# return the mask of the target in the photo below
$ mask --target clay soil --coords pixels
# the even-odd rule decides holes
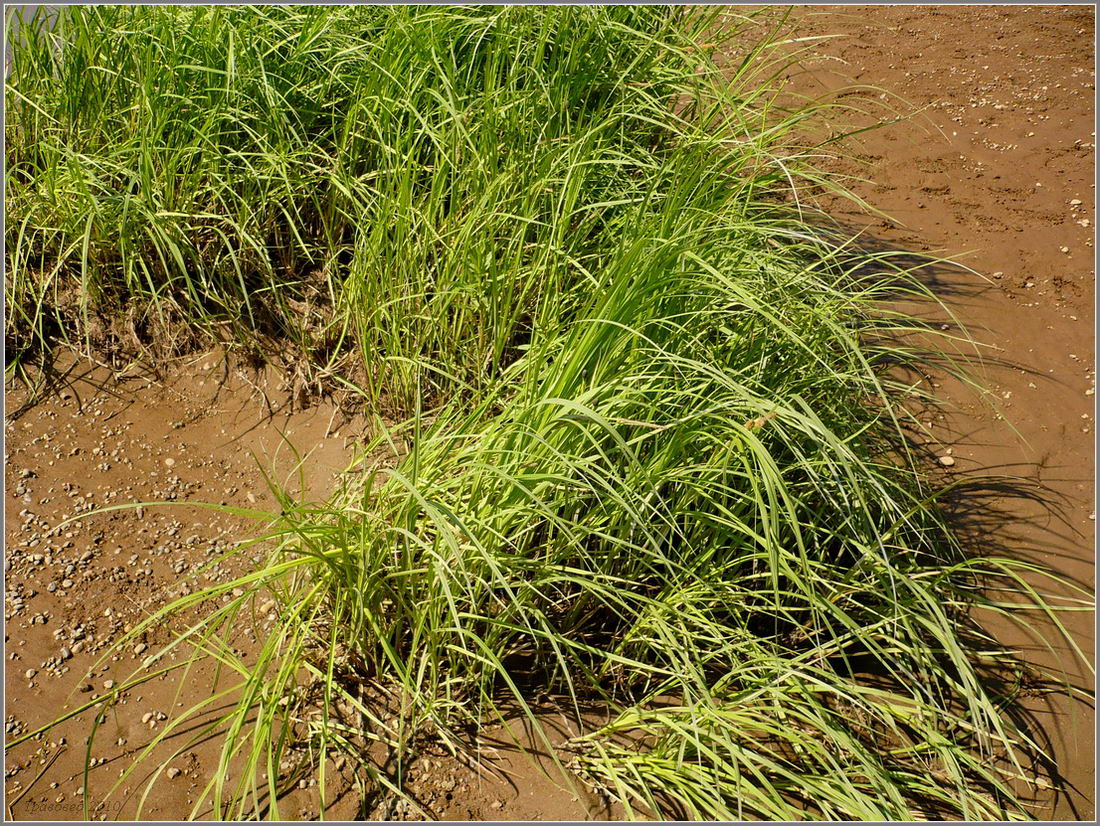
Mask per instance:
[[[993,396],[982,400],[971,389],[942,375],[931,378],[945,408],[930,418],[933,451],[953,457],[952,476],[1010,476],[1001,485],[979,485],[968,500],[956,503],[961,525],[983,548],[1035,560],[1093,592],[1095,577],[1094,355],[1095,118],[1094,8],[1081,6],[806,6],[795,11],[802,36],[838,36],[820,41],[790,87],[812,97],[862,84],[882,91],[860,93],[909,116],[905,121],[861,134],[849,147],[855,159],[836,170],[867,179],[851,188],[889,219],[860,213],[841,201],[824,199],[826,212],[864,237],[869,246],[948,256],[966,266],[924,267],[922,275],[953,316],[928,310],[952,334],[956,318],[982,346],[970,371]],[[1064,695],[1032,701],[1035,728],[1048,738],[1062,790],[1042,800],[1038,815],[1059,819],[1094,819],[1095,721],[1092,698],[1071,700]],[[1001,640],[1092,696],[1094,678],[1051,628],[1038,624],[1033,635],[1013,627],[997,628]],[[1094,657],[1094,614],[1062,614],[1065,625],[1091,662]],[[1059,592],[1049,581],[1035,581],[1036,588]],[[958,346],[955,355],[974,355],[974,349]]]
[[[852,188],[888,219],[827,198],[823,208],[873,246],[952,256],[966,265],[925,267],[921,272],[956,318],[926,306],[950,330],[958,319],[984,347],[974,370],[992,399],[943,376],[930,377],[948,406],[929,416],[932,454],[954,458],[948,476],[1002,475],[1012,479],[958,504],[960,525],[988,547],[1035,559],[1090,589],[1094,580],[1094,60],[1094,10],[1087,6],[804,7],[793,12],[802,35],[840,35],[816,43],[788,88],[814,97],[861,83],[881,89],[862,93],[909,118],[859,136],[836,171],[871,179]],[[325,403],[296,409],[277,372],[253,372],[218,351],[149,369],[136,364],[121,371],[65,356],[47,393],[37,400],[14,381],[6,387],[5,450],[5,722],[8,741],[99,695],[105,695],[173,632],[161,627],[87,673],[113,641],[173,597],[247,569],[254,547],[212,569],[203,567],[221,551],[255,534],[263,520],[183,504],[203,501],[259,511],[278,509],[263,472],[295,488],[293,447],[308,455],[302,498],[322,499],[368,426]],[[485,732],[482,745],[493,771],[479,774],[439,755],[421,758],[409,783],[424,812],[443,819],[598,819],[618,816],[580,786],[561,788],[545,755],[525,760],[514,748],[531,737],[517,725]],[[997,632],[1042,667],[1060,669],[1083,694],[1033,698],[1031,708],[1061,776],[1037,813],[1049,818],[1091,820],[1095,813],[1093,680],[1048,627],[1031,634],[1007,625]],[[89,783],[96,819],[133,818],[148,770],[125,777],[103,807],[94,808],[173,711],[209,696],[209,674],[194,672],[182,681],[173,673],[124,693],[96,737]],[[92,718],[86,713],[6,753],[6,804],[15,819],[82,819],[83,749]],[[144,818],[186,817],[217,761],[216,743],[199,741],[174,756],[143,805]],[[327,786],[328,817],[417,817],[415,810],[363,810],[350,779],[334,766]],[[306,819],[318,816],[316,780],[305,777],[280,808],[283,818]],[[1092,614],[1065,614],[1067,629],[1091,660],[1094,642]],[[107,505],[167,500],[177,505],[124,509],[61,525],[65,520]],[[560,720],[559,738],[572,734],[568,720],[547,709],[544,720]],[[247,647],[252,628],[241,628],[241,645]]]

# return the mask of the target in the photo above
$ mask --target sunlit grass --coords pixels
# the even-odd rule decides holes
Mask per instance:
[[[1035,745],[1017,723],[1014,692],[988,674],[1022,666],[982,633],[981,612],[1013,612],[983,595],[986,585],[1026,591],[1023,562],[967,558],[903,434],[904,403],[921,395],[888,369],[919,355],[897,343],[921,324],[884,308],[884,301],[923,291],[889,253],[871,257],[821,238],[789,196],[807,184],[830,185],[796,135],[816,107],[782,111],[770,82],[781,65],[765,32],[734,73],[716,70],[715,17],[657,8],[269,8],[91,8],[63,13],[56,51],[43,33],[18,51],[9,99],[8,348],[18,357],[41,351],[58,332],[91,336],[90,316],[130,309],[135,329],[163,315],[214,328],[228,318],[244,345],[270,333],[294,341],[312,370],[360,387],[366,405],[403,413],[404,424],[379,432],[341,492],[320,506],[281,495],[268,562],[246,577],[185,597],[148,620],[159,624],[201,607],[207,615],[173,645],[220,662],[233,682],[193,714],[231,697],[237,705],[217,721],[223,755],[192,815],[211,803],[216,817],[278,816],[281,764],[291,743],[306,742],[316,767],[337,750],[363,766],[363,795],[402,794],[401,777],[423,736],[465,750],[469,733],[518,703],[536,723],[534,694],[611,709],[613,722],[570,743],[570,766],[628,810],[711,819],[1027,818],[1017,791]],[[228,642],[260,597],[279,601],[279,621],[244,661]],[[396,757],[386,770],[364,756],[370,739]]]

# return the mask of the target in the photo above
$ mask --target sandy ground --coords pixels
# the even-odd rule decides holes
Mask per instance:
[[[936,452],[952,451],[954,474],[1008,473],[1018,481],[985,497],[967,525],[993,547],[1038,559],[1090,587],[1093,580],[1093,226],[1093,9],[1086,7],[816,7],[795,9],[803,34],[843,35],[818,44],[805,72],[793,73],[790,88],[813,96],[862,82],[896,94],[885,102],[913,118],[860,136],[856,163],[838,169],[875,180],[853,188],[892,221],[827,200],[828,212],[878,245],[957,256],[987,280],[959,267],[928,268],[925,276],[975,338],[989,345],[979,377],[993,392],[996,405],[943,377],[933,379],[953,407],[931,421]],[[214,553],[255,532],[254,521],[186,506],[120,510],[58,528],[65,519],[104,505],[157,500],[217,502],[256,510],[275,507],[260,468],[284,481],[295,463],[287,442],[313,454],[305,466],[307,495],[323,497],[363,427],[325,404],[293,413],[276,376],[254,376],[209,353],[176,365],[158,378],[136,369],[120,380],[104,368],[73,360],[46,399],[29,407],[25,390],[9,385],[6,401],[6,735],[9,740],[110,689],[172,632],[165,627],[85,676],[109,642],[173,596],[235,572],[232,564],[200,571]],[[517,755],[510,741],[530,739],[517,727],[485,732],[485,753],[496,756],[496,774],[479,776],[439,756],[422,759],[409,784],[430,815],[451,819],[582,819],[615,816],[584,790],[558,788],[545,755],[529,761]],[[6,801],[18,819],[79,819],[87,714],[7,753]],[[163,727],[173,710],[208,695],[207,674],[149,682],[120,697],[96,740],[89,783],[97,800],[120,778],[134,753]],[[1043,814],[1064,819],[1093,818],[1094,718],[1090,701],[1035,700],[1034,711],[1070,791],[1044,802]],[[185,817],[216,761],[215,744],[199,742],[182,750],[145,802],[146,818]],[[1059,645],[1054,655],[1019,629],[1003,628],[1002,637],[1048,667],[1067,664],[1068,678],[1091,692],[1092,681]],[[330,817],[415,817],[415,811],[362,812],[338,770],[329,788]],[[95,818],[133,817],[146,775],[127,775]],[[306,779],[280,812],[292,820],[317,816],[317,791]],[[1081,613],[1064,618],[1073,635],[1092,656],[1093,616]],[[1039,498],[1017,495],[1024,482]]]
[[[308,456],[303,465],[306,498],[318,499],[328,494],[335,474],[349,461],[349,446],[361,427],[327,404],[293,412],[277,379],[236,367],[216,352],[171,365],[160,378],[136,368],[117,376],[106,368],[72,358],[61,359],[55,385],[42,403],[30,404],[26,388],[15,386],[7,392],[6,446],[6,736],[9,741],[124,683],[141,661],[182,627],[156,627],[121,654],[99,662],[110,643],[168,601],[245,571],[260,549],[249,549],[223,563],[211,564],[222,552],[259,532],[264,521],[186,505],[189,500],[265,512],[278,508],[264,473],[295,492],[301,488],[293,446]],[[16,818],[82,819],[83,749],[91,718],[85,713],[41,738],[16,747],[7,754],[7,802]],[[210,696],[211,674],[201,670],[180,681],[178,672],[122,693],[95,740],[90,788],[104,794],[173,712]],[[142,812],[149,818],[184,817],[218,757],[212,743],[185,749],[172,766],[174,778],[162,778]],[[99,815],[133,817],[144,773],[127,776]],[[180,504],[123,509],[64,524],[80,514],[116,504],[167,501]],[[308,814],[310,804],[304,802],[289,813]]]
[[[794,11],[803,36],[841,35],[815,44],[814,57],[790,82],[800,94],[817,96],[861,83],[890,92],[879,100],[910,119],[860,135],[851,145],[857,162],[841,164],[839,170],[874,182],[853,184],[853,191],[891,219],[869,216],[836,199],[823,203],[830,215],[863,234],[870,246],[948,255],[972,270],[947,266],[925,268],[925,279],[982,348],[983,365],[970,368],[994,397],[983,401],[970,389],[940,375],[933,389],[948,403],[941,419],[931,420],[934,446],[954,456],[954,474],[1011,476],[1009,484],[959,507],[960,517],[987,547],[1041,562],[1092,591],[1095,574],[1094,351],[1095,114],[1094,9],[1087,7],[1039,6],[812,6]],[[1094,816],[1095,722],[1093,701],[1061,698],[1033,703],[1037,725],[1045,734],[1068,789],[1039,811],[1050,818],[1091,820]],[[1002,641],[1028,652],[1032,660],[1054,671],[1064,665],[1068,679],[1091,695],[1095,682],[1049,626],[1037,625],[1038,639],[1015,628],[1000,628]],[[1062,615],[1071,635],[1093,660],[1094,616],[1091,612]]]

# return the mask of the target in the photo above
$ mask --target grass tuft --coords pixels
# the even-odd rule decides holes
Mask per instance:
[[[197,736],[220,732],[223,757],[196,805],[223,819],[277,813],[291,747],[304,745],[317,768],[331,752],[348,753],[362,768],[363,797],[403,795],[403,775],[426,737],[462,752],[473,731],[517,704],[539,729],[533,697],[612,711],[610,724],[575,738],[560,759],[632,814],[721,819],[1021,819],[1031,815],[1018,790],[1037,747],[1016,713],[1019,688],[990,674],[1025,667],[983,634],[980,612],[1014,613],[984,589],[1024,586],[1024,563],[968,557],[904,436],[905,404],[921,394],[890,369],[921,354],[897,342],[924,326],[883,306],[921,286],[890,253],[868,256],[813,229],[799,190],[835,184],[815,167],[823,148],[801,146],[798,136],[828,105],[778,106],[779,40],[747,17],[719,32],[717,13],[655,7],[91,7],[65,7],[53,34],[34,30],[17,49],[8,91],[8,353],[28,359],[59,333],[94,338],[93,318],[127,318],[139,340],[162,317],[217,331],[228,321],[244,343],[269,334],[291,342],[315,373],[358,385],[371,409],[404,413],[404,424],[380,431],[340,493],[324,504],[297,502],[280,490],[282,512],[259,538],[274,548],[257,571],[169,604],[145,625],[206,612],[145,665],[152,670],[175,648],[220,663],[231,682],[156,737],[231,697],[233,704]],[[276,600],[278,619],[256,653],[240,658],[232,637],[260,599]],[[735,70],[719,72],[715,56],[731,43],[745,53]]]

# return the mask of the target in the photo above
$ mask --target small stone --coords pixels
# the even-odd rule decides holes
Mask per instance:
[[[1085,391],[1085,395],[1088,396],[1092,396],[1095,394],[1095,390],[1092,388],[1090,388]]]
[[[247,500],[254,505],[257,501],[256,497],[253,493],[249,492],[246,495]]]
[[[71,658],[72,654],[71,650],[67,647],[63,646],[60,650],[60,658],[63,660],[67,660]]]
[[[139,655],[143,653],[149,647],[144,643],[140,643],[135,646],[133,650],[135,655]]]
[[[105,690],[112,690],[115,686],[115,681],[112,679],[108,679],[103,682],[103,686]]]
[[[32,668],[26,670],[25,674],[25,678],[29,680],[33,679],[38,671]]]
[[[172,767],[167,769],[166,774],[169,779],[174,779],[182,773],[180,769],[176,767]]]
[[[1069,247],[1063,246],[1061,248],[1060,246],[1060,251],[1065,254],[1068,254],[1070,251]]]
[[[1070,199],[1069,204],[1072,206],[1077,206],[1082,204],[1082,200],[1074,198],[1076,199]]]
[[[62,587],[68,589],[73,587],[74,583],[71,579],[66,578],[61,582]]]
[[[154,716],[153,712],[146,712],[141,719],[142,724],[145,725],[149,723],[149,722],[153,720]]]
[[[170,468],[176,464],[176,460],[172,458],[167,458],[163,461],[165,465]]]
[[[946,467],[950,467],[955,465],[956,461],[952,456],[949,455],[939,456],[938,461],[942,466]]]

